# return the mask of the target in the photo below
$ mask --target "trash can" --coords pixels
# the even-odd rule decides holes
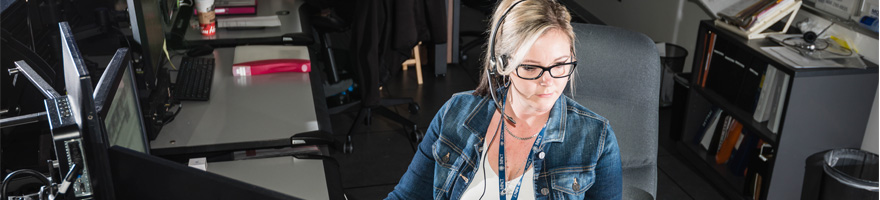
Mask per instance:
[[[868,152],[856,149],[834,149],[815,154],[809,157],[808,156],[801,198],[805,199],[877,199],[878,195],[878,155]]]
[[[672,105],[673,99],[673,76],[678,73],[682,73],[686,57],[687,57],[688,53],[686,49],[680,46],[674,44],[661,42],[656,44],[662,67],[661,80],[660,103],[661,107],[667,107]]]

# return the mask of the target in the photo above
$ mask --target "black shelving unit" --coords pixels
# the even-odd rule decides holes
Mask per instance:
[[[691,165],[692,165],[729,199],[753,199],[746,189],[752,186],[748,177],[738,176],[731,173],[726,164],[716,164],[715,159],[715,152],[710,152],[698,144],[694,140],[700,130],[704,120],[712,108],[718,108],[743,125],[743,129],[757,136],[766,143],[771,145],[773,154],[760,169],[753,169],[762,175],[759,199],[800,199],[806,158],[813,153],[835,148],[860,148],[878,84],[878,65],[866,61],[868,69],[840,68],[818,68],[802,69],[787,65],[759,48],[767,46],[779,46],[765,39],[748,40],[728,31],[715,27],[714,21],[707,20],[700,23],[692,70],[691,85],[682,127],[683,127],[681,140],[677,142],[677,148]],[[716,38],[724,38],[728,49],[742,55],[747,55],[748,59],[760,59],[765,63],[790,77],[785,94],[781,94],[783,98],[779,128],[776,134],[768,128],[768,122],[758,122],[753,119],[754,110],[741,108],[712,88],[707,88],[700,84],[702,59],[706,51],[702,43],[710,33],[714,33]],[[711,132],[702,137],[711,137]]]

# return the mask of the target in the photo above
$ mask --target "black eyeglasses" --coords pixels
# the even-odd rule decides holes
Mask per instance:
[[[577,65],[577,61],[566,63],[560,63],[549,67],[545,67],[536,65],[520,64],[516,69],[516,75],[522,79],[531,80],[535,80],[539,78],[543,75],[545,71],[549,71],[551,77],[556,78],[564,78],[570,76],[574,70]]]

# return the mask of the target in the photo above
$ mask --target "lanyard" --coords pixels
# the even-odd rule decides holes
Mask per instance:
[[[505,170],[504,144],[504,124],[502,120],[502,128],[500,136],[499,157],[498,167],[499,171],[499,190],[500,200],[507,200],[505,191],[507,186],[505,179],[506,175]],[[546,126],[541,129],[528,155],[526,163],[524,167],[530,166],[532,162],[532,156],[534,152],[538,147],[542,140]],[[514,190],[512,195],[511,200],[517,200],[522,181],[526,177],[521,177]],[[525,175],[525,168],[523,174],[521,175]]]

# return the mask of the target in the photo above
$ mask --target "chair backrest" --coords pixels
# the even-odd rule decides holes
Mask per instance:
[[[623,168],[624,197],[640,194],[632,194],[632,188],[637,188],[654,196],[656,192],[657,172],[656,167],[658,151],[658,123],[660,80],[661,66],[654,42],[643,34],[611,26],[573,23],[574,31],[577,35],[575,41],[578,63],[575,79],[573,98],[581,104],[609,120],[617,138],[620,149]]]

